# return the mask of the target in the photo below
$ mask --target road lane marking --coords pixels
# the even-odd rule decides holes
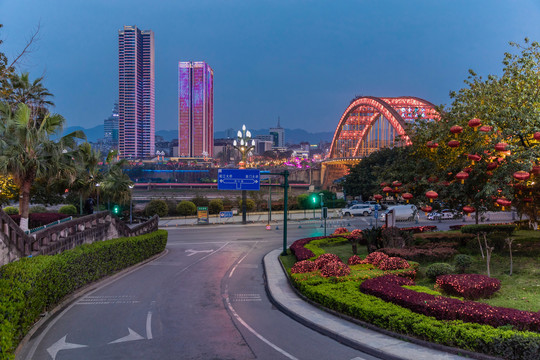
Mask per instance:
[[[132,341],[142,340],[146,339],[128,327],[128,333],[130,333],[126,336],[110,342],[107,344],[112,344],[125,342]]]
[[[79,348],[86,347],[88,345],[84,345],[71,343],[66,342],[67,334],[66,335],[48,348],[47,347],[47,351],[53,360],[55,360],[57,353],[62,350]]]
[[[106,296],[107,295],[101,296],[89,296],[84,297],[80,300],[75,303],[77,305],[98,305],[121,304],[135,304],[141,302],[137,300],[136,301],[136,297],[128,295]]]
[[[153,338],[151,326],[152,312],[153,311],[149,311],[147,315],[146,323],[146,327],[147,339],[151,340]]]
[[[212,253],[214,251],[213,249],[209,250],[200,250],[189,249],[185,250],[186,253],[190,253],[186,256],[191,256],[196,254],[199,253]]]
[[[247,268],[256,269],[260,266],[257,264],[241,264],[237,267],[242,268]]]
[[[261,296],[260,294],[232,294],[231,296],[231,300],[234,302],[238,302],[257,301],[262,301]]]

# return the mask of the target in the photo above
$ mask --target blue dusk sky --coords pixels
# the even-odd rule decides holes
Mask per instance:
[[[45,75],[45,86],[55,95],[56,111],[66,117],[68,126],[95,127],[108,117],[118,96],[118,30],[127,24],[155,32],[156,84],[156,129],[177,129],[177,61],[206,61],[214,69],[215,131],[240,127],[245,123],[251,130],[276,126],[278,115],[284,128],[303,128],[310,132],[334,131],[341,114],[356,95],[391,96],[417,96],[437,104],[450,104],[449,91],[461,89],[469,68],[482,75],[501,73],[503,53],[511,50],[508,41],[522,42],[525,37],[540,41],[540,0],[492,0],[364,1],[342,0],[331,1],[269,0],[245,1],[229,0],[144,0],[0,0],[0,23],[4,24],[0,36],[5,41],[0,50],[13,59],[40,23],[39,39],[19,66],[19,71],[29,71],[32,78]]]

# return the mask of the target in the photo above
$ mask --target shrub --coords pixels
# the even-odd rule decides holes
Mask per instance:
[[[437,228],[437,226],[416,226],[414,227],[400,228],[401,231],[411,232],[415,234],[419,233],[435,231]]]
[[[425,240],[429,242],[435,243],[448,242],[446,243],[457,242],[461,246],[465,246],[470,240],[474,240],[477,238],[473,235],[469,234],[465,234],[458,232],[429,232],[425,233],[414,234],[415,241],[421,240]]]
[[[336,229],[333,234],[336,235],[347,233],[350,231],[346,230],[348,229],[344,227],[340,227]]]
[[[350,274],[351,270],[348,265],[344,263],[340,260],[335,260],[335,259],[324,263],[321,269],[321,275],[324,277],[341,277],[346,276]]]
[[[303,261],[296,262],[291,269],[291,273],[303,273],[316,271],[318,269],[316,263],[312,261],[307,260],[303,260]]]
[[[206,197],[199,194],[198,194],[193,198],[191,199],[191,203],[192,202],[198,207],[208,206],[209,205],[209,201]]]
[[[362,259],[357,255],[352,255],[348,260],[347,264],[349,265],[353,265],[362,264],[364,263]]]
[[[384,248],[402,248],[406,245],[405,243],[405,239],[402,234],[399,228],[395,227],[389,227],[383,229],[381,234],[382,240],[382,244]]]
[[[367,263],[374,264],[372,265],[378,266],[381,261],[388,258],[388,255],[385,254],[381,252],[373,252],[369,254],[368,254],[364,261]]]
[[[173,216],[177,215],[177,211],[176,210],[177,206],[177,202],[175,200],[171,199],[165,199],[164,201],[166,202],[168,209],[168,214],[166,215]]]
[[[217,214],[223,211],[224,207],[223,203],[221,199],[214,199],[209,202],[209,204],[208,209],[210,214]]]
[[[461,273],[463,273],[467,271],[470,267],[471,266],[473,261],[471,256],[464,254],[459,254],[454,257],[454,261],[456,269]]]
[[[29,212],[30,213],[46,213],[47,211],[46,207],[41,205],[38,205],[30,207]]]
[[[379,249],[379,251],[384,253],[388,255],[388,256],[401,257],[408,260],[417,261],[438,261],[450,259],[457,251],[451,247],[447,246],[438,246],[438,243],[430,243],[423,246],[418,246],[403,248],[404,249],[387,248]],[[446,243],[440,243],[443,244],[448,244]]]
[[[150,217],[154,215],[158,215],[159,217],[163,217],[167,216],[168,212],[168,207],[165,201],[161,200],[152,200],[146,205],[145,210],[145,214]]]
[[[22,258],[18,261],[0,267],[0,307],[1,311],[0,334],[1,343],[0,354],[1,359],[14,358],[14,350],[18,343],[36,321],[40,318],[40,314],[52,308],[61,301],[64,297],[85,285],[142,261],[164,250],[167,242],[167,232],[162,229],[152,233],[144,235],[96,242],[92,244],[86,244],[53,256],[40,256],[29,258]]]
[[[59,220],[69,217],[70,216],[66,214],[54,213],[34,213],[29,215],[29,228],[31,229],[50,224]],[[17,214],[18,215],[9,215],[17,224],[20,224],[20,220],[21,216]]]
[[[58,213],[69,215],[77,215],[77,208],[73,205],[63,205],[58,211]]]
[[[426,271],[426,276],[432,280],[435,280],[438,276],[443,275],[452,274],[455,270],[452,265],[451,265],[447,263],[434,263],[430,265],[429,265]]]
[[[246,199],[246,210],[250,212],[256,209],[256,204],[254,200],[250,199]],[[237,203],[239,204],[239,208],[242,209],[242,202],[241,200]]]
[[[379,263],[378,268],[385,271],[390,270],[405,269],[410,267],[409,263],[404,259],[399,257],[389,257],[385,259],[384,259]]]
[[[489,297],[499,290],[501,284],[498,279],[488,277],[484,275],[476,274],[461,274],[459,275],[443,275],[438,277],[436,281],[437,286],[444,292],[450,295],[460,296],[470,300],[472,300]]]
[[[295,256],[298,261],[305,260],[306,260],[315,256],[315,254],[310,250],[305,248],[304,245],[316,238],[303,238],[305,239],[301,239],[297,240],[291,244],[290,249],[291,251]]]
[[[322,269],[327,263],[332,262],[342,262],[340,258],[337,255],[329,253],[326,253],[321,255],[315,260],[315,264],[316,264],[318,269]]]
[[[18,207],[8,206],[4,208],[3,209],[3,210],[6,214],[11,215],[15,215],[19,213],[19,209]]]
[[[193,202],[184,200],[177,204],[177,206],[176,210],[178,214],[178,215],[185,216],[195,215],[197,212],[197,208],[195,204]]]

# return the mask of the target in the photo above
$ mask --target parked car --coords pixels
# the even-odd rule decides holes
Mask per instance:
[[[372,214],[372,209],[371,205],[367,204],[357,204],[348,208],[344,208],[340,210],[340,214],[343,216],[357,216],[361,215],[363,216],[367,216]]]
[[[406,205],[400,205],[390,206],[384,211],[380,213],[379,218],[381,220],[385,220],[388,213],[391,211],[393,212],[395,220],[406,220],[413,221],[418,210],[416,206],[411,204]]]
[[[450,219],[461,218],[462,214],[461,213],[451,209],[442,209],[444,210],[436,211],[432,212],[427,215],[427,219],[429,220]]]

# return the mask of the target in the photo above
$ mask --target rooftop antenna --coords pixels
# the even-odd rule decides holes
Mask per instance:
[[[280,128],[280,118],[278,115],[278,121],[277,128]]]

